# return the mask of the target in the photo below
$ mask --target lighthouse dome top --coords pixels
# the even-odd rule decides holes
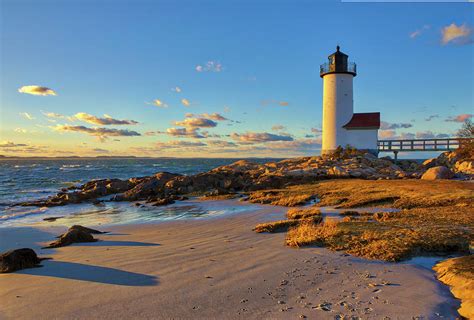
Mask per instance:
[[[321,65],[320,68],[320,76],[323,77],[328,74],[341,73],[351,74],[355,77],[357,73],[356,70],[356,64],[348,61],[348,55],[347,55],[340,51],[339,44],[336,48],[336,52],[328,56],[328,62]]]

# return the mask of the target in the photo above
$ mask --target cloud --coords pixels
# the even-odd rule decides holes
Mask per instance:
[[[383,131],[379,131],[378,134],[379,138],[384,139],[390,139],[395,137],[396,135],[396,131],[394,130],[381,130]]]
[[[433,114],[435,115],[431,115],[426,118],[425,117],[425,121],[430,121],[435,118],[439,118],[439,115],[437,114]]]
[[[177,86],[171,89],[171,90],[177,93],[179,93],[183,90],[179,87]]]
[[[402,133],[399,135],[396,134],[395,130],[387,130],[383,131],[379,131],[379,138],[382,139],[402,140],[419,139],[427,139],[442,138],[446,138],[450,137],[450,135],[445,133],[434,133],[431,131],[421,131],[414,133]]]
[[[454,23],[452,24],[443,28],[441,32],[442,37],[441,42],[443,45],[447,45],[448,43],[461,44],[466,44],[471,42],[469,38],[473,30],[465,24],[458,26]]]
[[[264,106],[272,105],[277,106],[289,106],[289,102],[285,101],[271,100],[263,100],[262,102],[261,100],[261,105]]]
[[[445,121],[448,122],[457,122],[461,123],[467,120],[467,119],[471,119],[473,116],[473,114],[458,114],[460,115],[448,117]]]
[[[83,126],[58,125],[57,125],[55,127],[51,127],[56,131],[63,132],[76,132],[88,134],[88,135],[97,137],[100,141],[104,142],[109,136],[141,136],[141,134],[135,131],[131,131],[122,129],[96,128],[91,128]]]
[[[410,33],[409,36],[410,38],[414,39],[421,35],[425,31],[431,28],[431,26],[429,25],[424,25],[423,27]]]
[[[2,141],[4,142],[0,142],[0,148],[10,148],[25,147],[29,145],[25,144],[17,144],[11,141]]]
[[[206,144],[201,142],[181,141],[177,140],[179,141],[158,142],[155,145],[156,147],[165,149],[168,148],[190,148],[201,147],[206,146]]]
[[[31,120],[35,119],[32,115],[26,112],[22,112],[18,114],[26,119]]]
[[[18,128],[14,129],[14,132],[21,133],[25,133],[29,132],[25,129],[21,128]]]
[[[421,132],[416,132],[415,137],[418,139],[427,139],[442,138],[446,138],[450,136],[447,134],[436,134],[431,131],[423,131]]]
[[[111,151],[104,149],[99,148],[95,148],[90,150],[93,152],[102,153],[108,153]]]
[[[190,102],[188,99],[184,98],[180,100],[182,101],[181,102],[184,106],[189,107],[191,103]]]
[[[41,111],[42,114],[49,118],[65,118],[65,116],[64,115],[52,112],[49,112]]]
[[[174,125],[179,126],[195,128],[204,128],[216,127],[217,123],[214,121],[210,119],[204,118],[186,118],[182,121],[176,121],[175,120]]]
[[[408,128],[413,127],[413,125],[409,123],[390,123],[382,121],[381,122],[380,130],[389,130],[403,128]]]
[[[239,146],[236,143],[222,140],[211,140],[207,142],[209,146],[221,148],[226,148],[235,147]]]
[[[192,117],[204,118],[213,120],[218,121],[223,121],[230,120],[217,113],[213,113],[209,114],[209,113],[196,114],[190,113],[186,113],[185,116],[187,118],[194,118]]]
[[[99,125],[133,125],[138,124],[138,122],[133,120],[119,120],[115,119],[108,115],[104,114],[104,118],[99,118],[95,116],[85,113],[77,113],[73,116],[77,119],[88,123]]]
[[[240,142],[260,143],[264,142],[281,141],[292,141],[294,140],[291,136],[284,134],[279,135],[263,132],[264,133],[248,132],[243,134],[233,133],[231,135],[232,139],[233,139]]]
[[[286,127],[282,125],[275,125],[271,127],[271,130],[274,131],[281,131],[286,129]]]
[[[198,139],[205,138],[205,136],[200,134],[198,130],[198,128],[168,128],[165,133],[171,136],[182,137],[196,138]]]
[[[208,61],[206,64],[202,65],[197,65],[194,69],[198,72],[221,72],[223,69],[222,64],[216,61]]]
[[[149,104],[159,107],[163,108],[167,108],[168,106],[169,105],[165,103],[159,99],[156,99],[151,102],[152,103],[146,103]]]
[[[55,91],[49,88],[35,85],[31,85],[27,86],[23,86],[17,90],[19,91],[18,92],[27,94],[44,96],[48,96],[50,95],[55,96],[57,95]]]

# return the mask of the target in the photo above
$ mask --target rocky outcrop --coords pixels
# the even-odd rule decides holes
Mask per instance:
[[[469,180],[474,179],[474,155],[473,153],[474,147],[470,146],[465,146],[461,149],[458,149],[453,151],[443,152],[436,158],[429,159],[423,162],[423,169],[429,169],[435,167],[442,166],[446,167],[454,173],[456,178],[465,180]]]
[[[49,258],[39,258],[33,249],[27,248],[22,248],[8,251],[4,253],[0,254],[0,273],[8,273],[16,271],[27,268],[41,267],[40,262],[46,259],[51,259]]]
[[[355,178],[376,180],[381,179],[398,179],[419,178],[422,173],[420,165],[416,161],[402,160],[396,164],[389,158],[378,158],[369,153],[352,150],[348,153],[342,152],[338,155],[330,155],[287,159],[282,161],[259,164],[245,160],[241,160],[228,165],[222,166],[203,173],[187,176],[165,172],[161,172],[149,177],[139,177],[126,180],[108,179],[90,181],[81,186],[64,190],[50,198],[32,202],[26,202],[19,204],[26,206],[55,206],[88,201],[94,201],[98,198],[109,195],[113,195],[111,201],[144,201],[158,205],[165,205],[181,199],[179,197],[187,194],[198,195],[203,195],[212,193],[220,195],[268,189],[283,188],[287,186],[308,183],[325,179],[341,179]]]
[[[132,188],[127,190],[122,194],[116,196],[113,200],[120,201],[133,201],[143,199],[150,197],[155,197],[160,194],[164,193],[163,187],[166,183],[172,179],[182,175],[165,172],[161,172],[149,177],[145,178],[141,181],[137,181],[138,183]]]
[[[429,169],[422,175],[421,179],[424,180],[433,180],[446,179],[450,179],[454,177],[454,173],[450,170],[447,168],[443,166],[437,166]]]

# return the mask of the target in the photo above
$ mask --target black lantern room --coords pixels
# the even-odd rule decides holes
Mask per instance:
[[[348,61],[348,56],[340,51],[340,47],[337,45],[337,51],[334,53],[328,56],[328,62],[320,66],[320,76],[322,77],[327,74],[338,73],[342,73],[351,74],[356,77],[356,64]]]

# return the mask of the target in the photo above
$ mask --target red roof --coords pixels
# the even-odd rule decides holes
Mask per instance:
[[[346,124],[343,127],[347,129],[379,129],[380,127],[380,113],[378,112],[375,112],[371,113],[354,113],[352,119]]]

